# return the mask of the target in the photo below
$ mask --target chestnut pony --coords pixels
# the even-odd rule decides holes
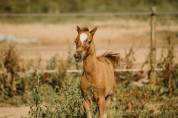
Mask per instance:
[[[99,108],[99,118],[103,118],[107,117],[106,114],[106,103],[108,96],[112,95],[113,91],[116,86],[116,82],[114,76],[114,68],[117,64],[119,59],[119,54],[117,53],[105,53],[102,55],[97,57],[93,37],[97,29],[97,27],[93,28],[95,29],[90,30],[86,27],[81,28],[77,25],[77,30],[78,34],[75,40],[76,47],[76,51],[74,55],[76,62],[80,62],[83,61],[83,73],[82,75],[80,84],[83,95],[85,99],[83,104],[86,111],[87,115],[88,118],[92,118],[92,114],[90,109],[92,101],[93,100],[89,97],[92,93],[92,95],[95,100],[96,101]]]

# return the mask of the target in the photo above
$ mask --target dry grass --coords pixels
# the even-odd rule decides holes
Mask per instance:
[[[25,105],[31,106],[30,111],[29,117],[37,118],[46,117],[81,117],[85,116],[85,114],[82,105],[83,98],[82,97],[79,85],[80,77],[79,79],[80,74],[70,74],[66,73],[66,69],[71,68],[78,68],[72,60],[71,62],[71,56],[69,55],[67,59],[64,60],[57,55],[54,55],[48,62],[46,69],[58,69],[58,72],[53,74],[45,73],[38,73],[37,69],[41,67],[41,59],[36,60],[35,63],[31,62],[28,66],[33,65],[33,73],[28,75],[20,76],[15,80],[16,85],[16,93],[12,95],[8,88],[0,89],[0,103],[12,105]],[[118,84],[117,88],[117,92],[109,107],[108,116],[114,118],[124,118],[126,117],[131,118],[135,117],[146,118],[146,117],[175,118],[177,117],[177,87],[172,85],[170,90],[169,82],[163,82],[167,76],[165,73],[170,71],[166,69],[164,73],[158,73],[159,85],[153,86],[148,82],[143,82],[141,86],[134,83],[138,83],[142,80],[145,79],[144,76],[147,76],[147,73],[137,72],[132,73],[128,72],[119,73],[117,76],[117,80]],[[137,60],[134,60],[135,54],[132,48],[130,48],[130,52],[126,53],[123,60],[127,60],[120,63],[124,63],[128,66],[123,66],[123,68],[132,68],[132,64]],[[175,65],[175,73],[171,78],[172,83],[177,83],[177,68]],[[7,79],[7,73],[0,74],[0,82]],[[92,109],[96,118],[97,116],[97,106],[95,105]],[[7,48],[11,49],[6,52],[13,52],[14,56],[16,53],[16,48]],[[174,53],[169,52],[165,59],[172,60],[169,55]],[[24,65],[25,70],[30,67]],[[21,63],[25,64],[20,61],[17,65]],[[171,67],[173,63],[169,63]],[[173,51],[172,47],[170,51]],[[6,84],[6,80],[5,83],[0,84]],[[67,54],[71,54],[70,52]],[[24,80],[28,80],[27,82]]]

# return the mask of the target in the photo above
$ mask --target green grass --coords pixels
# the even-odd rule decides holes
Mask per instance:
[[[178,99],[177,96],[173,95],[169,97],[167,94],[157,94],[155,93],[159,93],[159,88],[158,90],[153,88],[149,85],[145,85],[144,87],[140,88],[134,87],[129,84],[127,86],[122,83],[118,84],[118,91],[116,95],[113,97],[115,98],[110,104],[108,108],[108,117],[115,118],[150,118],[176,118],[178,114],[177,110],[176,105]],[[83,98],[82,98],[80,89],[79,84],[79,77],[73,76],[71,79],[71,77],[66,80],[61,87],[58,92],[54,92],[54,89],[50,86],[46,84],[40,86],[32,92],[34,103],[37,103],[31,105],[30,116],[34,118],[34,117],[41,118],[43,117],[48,118],[52,117],[56,118],[61,117],[67,117],[71,118],[76,117],[82,117],[85,113],[85,112],[82,106]],[[93,103],[95,107],[92,107],[93,115],[97,118],[98,112],[97,107],[95,103]],[[129,109],[129,104],[131,104],[131,106]]]
[[[30,110],[29,117],[34,118],[59,118],[63,117],[74,118],[74,117],[79,118],[85,115],[85,112],[82,105],[84,100],[81,94],[80,85],[80,74],[72,74],[61,77],[58,75],[51,75],[47,76],[44,74],[33,74],[28,78],[31,83],[26,95],[20,94],[20,89],[19,87],[16,94],[10,95],[8,91],[4,91],[0,93],[1,94],[0,101],[2,105],[15,106],[19,106],[23,105],[30,106]],[[178,111],[177,107],[178,97],[176,93],[177,87],[174,94],[169,95],[168,89],[161,84],[156,86],[152,86],[149,84],[145,85],[142,87],[132,86],[132,82],[126,83],[127,79],[132,75],[125,73],[122,77],[122,82],[118,77],[117,80],[118,80],[117,93],[115,94],[113,99],[108,107],[108,117],[113,118],[176,118],[178,115]],[[97,118],[98,112],[97,107],[95,103],[92,103],[95,105],[92,108],[94,115]],[[58,80],[60,84],[56,84]],[[45,81],[44,82],[44,78],[47,78]]]

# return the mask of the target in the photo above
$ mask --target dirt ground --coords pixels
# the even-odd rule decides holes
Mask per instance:
[[[29,107],[0,107],[0,118],[27,118],[29,110]]]

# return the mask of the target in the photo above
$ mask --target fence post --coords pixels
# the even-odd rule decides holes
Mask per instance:
[[[27,0],[25,1],[26,3],[26,13],[31,13],[31,0]]]
[[[156,7],[152,7],[151,10],[151,24],[150,22],[151,30],[150,45],[150,70],[151,68],[150,73],[150,77],[152,84],[156,84],[156,70],[155,72],[157,64],[156,63],[156,41],[155,32],[156,18]]]

